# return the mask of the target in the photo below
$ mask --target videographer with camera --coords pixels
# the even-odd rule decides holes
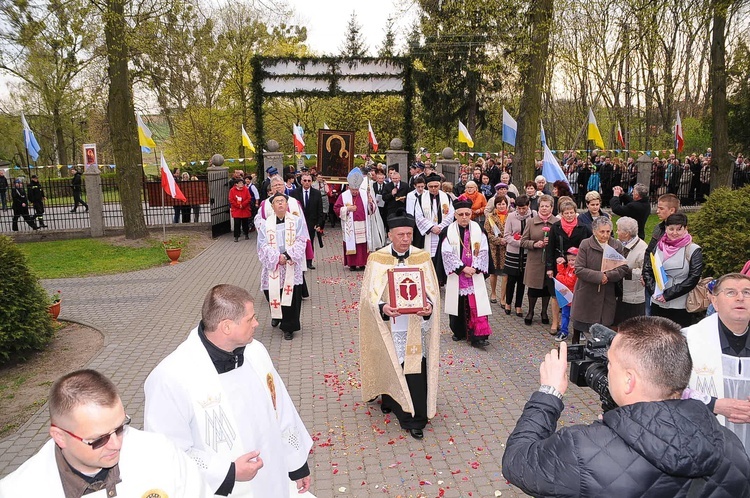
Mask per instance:
[[[721,424],[701,401],[680,398],[690,378],[692,363],[686,341],[677,325],[666,319],[655,317],[637,317],[623,322],[608,351],[609,370],[608,377],[610,394],[619,407],[605,412],[601,420],[592,424],[565,427],[555,432],[556,424],[564,408],[562,398],[568,388],[566,343],[547,354],[540,368],[541,388],[533,393],[507,442],[502,464],[506,480],[532,496],[613,497],[721,496],[750,497],[750,460],[738,438]]]

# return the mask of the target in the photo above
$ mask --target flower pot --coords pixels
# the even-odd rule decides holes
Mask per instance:
[[[177,248],[171,249],[167,248],[166,250],[165,248],[166,253],[170,260],[170,265],[174,265],[178,263],[178,260],[181,254],[181,248]]]
[[[55,303],[48,306],[48,311],[55,321],[58,317],[60,313],[61,307],[61,301],[59,301]]]

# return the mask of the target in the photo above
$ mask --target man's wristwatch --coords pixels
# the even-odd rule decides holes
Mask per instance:
[[[550,394],[558,398],[558,399],[562,400],[564,394],[559,391],[559,390],[552,386],[548,385],[541,385],[538,391],[543,393]]]

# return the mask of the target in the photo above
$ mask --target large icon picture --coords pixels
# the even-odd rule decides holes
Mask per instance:
[[[319,129],[318,134],[318,171],[326,177],[336,177],[345,178],[354,165],[354,131],[347,131],[324,129]]]

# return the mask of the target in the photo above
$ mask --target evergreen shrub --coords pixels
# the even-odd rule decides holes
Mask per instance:
[[[2,266],[0,281],[0,365],[13,361],[24,360],[33,352],[44,348],[54,336],[53,320],[48,312],[50,298],[29,268],[25,257],[10,237],[0,235],[0,259]]]
[[[737,190],[731,190],[727,188],[720,188],[713,191],[698,213],[691,217],[689,231],[695,242],[701,246],[703,255],[704,267],[703,275],[717,277],[730,272],[739,272],[750,257],[750,186]]]

